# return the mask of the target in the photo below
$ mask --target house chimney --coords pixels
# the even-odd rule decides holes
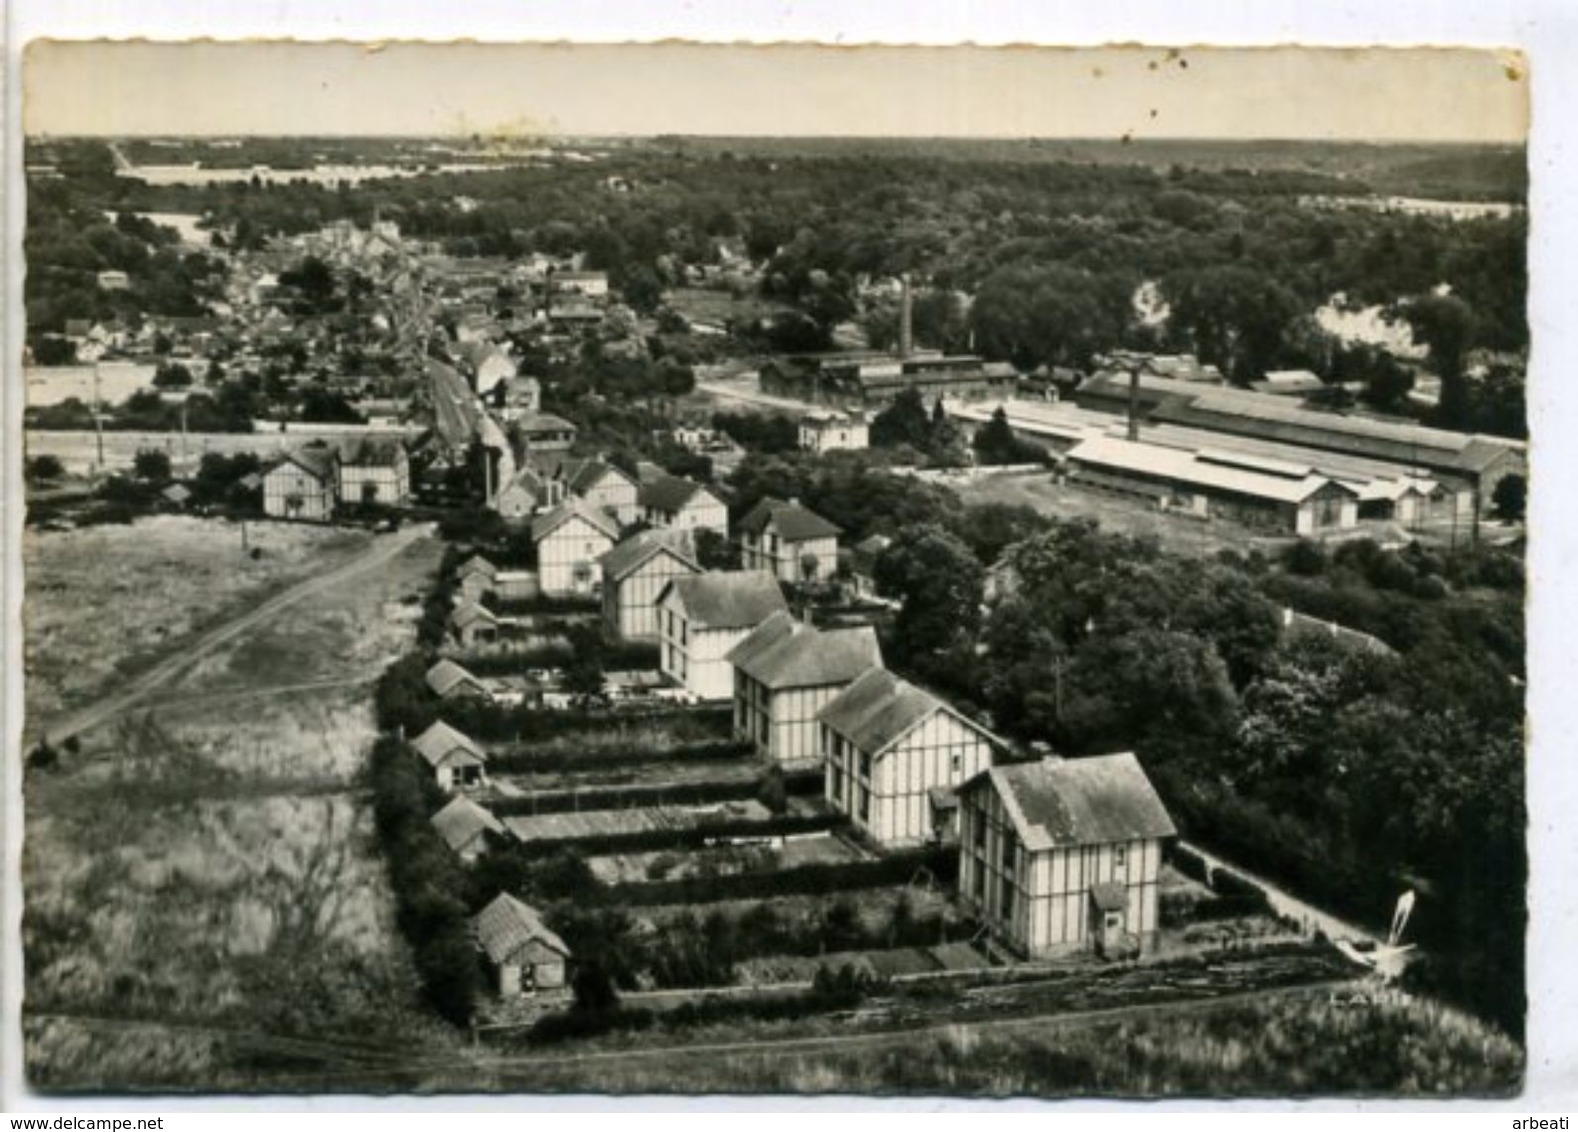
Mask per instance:
[[[1130,370],[1130,377],[1127,422],[1127,440],[1136,442],[1139,438],[1139,426],[1138,411],[1140,376],[1138,365],[1133,365]]]
[[[901,359],[909,358],[913,350],[912,325],[912,299],[909,273],[905,272],[901,274],[901,303],[899,333],[899,355]]]

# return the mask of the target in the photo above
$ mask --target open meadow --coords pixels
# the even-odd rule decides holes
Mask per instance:
[[[429,1030],[423,1045],[443,1049],[447,1031],[415,1009],[416,977],[393,923],[393,907],[358,778],[374,729],[366,679],[409,645],[415,626],[404,599],[429,584],[441,545],[423,536],[376,570],[317,589],[204,656],[138,704],[83,732],[48,765],[29,768],[24,785],[27,827],[24,860],[27,1074],[39,1088],[258,1087],[259,1051],[319,1042],[316,1065],[336,1042],[375,1043]],[[50,634],[29,645],[47,656],[85,631],[69,613],[127,592],[115,623],[125,638],[179,648],[194,629],[257,602],[258,588],[322,572],[365,545],[368,535],[270,524],[253,524],[248,538],[271,551],[255,564],[226,540],[203,536],[190,520],[156,520],[37,538],[29,553],[70,579],[62,590],[29,591],[30,617]],[[29,670],[29,696],[59,702],[58,669],[47,662]],[[203,616],[177,617],[181,580],[206,578],[191,591],[211,599]],[[114,679],[108,670],[95,681],[66,681],[80,693]],[[130,558],[141,572],[104,568]],[[172,626],[150,638],[148,620]],[[111,655],[102,644],[85,655]]]
[[[340,565],[368,547],[372,536],[363,531],[265,522],[246,523],[246,550],[240,523],[159,514],[128,525],[106,524],[59,532],[25,531],[22,542],[26,592],[23,609],[25,686],[24,699],[29,732],[65,708],[77,706],[110,683],[125,678],[176,652],[192,634],[252,607],[279,590]]]

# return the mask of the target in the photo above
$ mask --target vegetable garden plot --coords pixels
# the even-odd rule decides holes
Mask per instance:
[[[509,817],[504,819],[505,827],[521,842],[568,841],[613,836],[630,836],[649,832],[693,829],[710,820],[745,821],[768,821],[773,815],[755,800],[743,800],[716,806],[688,808],[670,807],[639,807],[617,810],[602,810]]]
[[[760,873],[807,864],[859,860],[861,855],[846,841],[827,833],[798,837],[772,838],[765,844],[726,845],[685,851],[667,850],[600,855],[589,858],[588,864],[599,881],[609,884]]]

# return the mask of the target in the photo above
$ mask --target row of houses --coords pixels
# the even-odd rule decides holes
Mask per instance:
[[[825,754],[827,801],[878,842],[892,846],[937,838],[944,828],[960,853],[958,898],[1009,946],[1032,958],[1053,957],[1092,947],[1105,952],[1146,947],[1159,929],[1159,879],[1164,846],[1177,832],[1164,806],[1132,752],[1070,760],[1051,757],[1028,763],[1000,763],[998,740],[934,696],[874,665],[818,711]],[[511,899],[510,905],[493,904],[478,917],[478,942],[504,995],[561,986],[570,951],[544,930],[534,910]],[[482,782],[486,752],[443,722],[436,722],[411,744],[447,789],[460,791]],[[488,838],[509,833],[491,812],[461,792],[431,818],[436,834],[465,864],[473,863],[485,852]],[[499,943],[496,920],[512,924],[512,944]]]
[[[410,461],[405,445],[401,440],[364,438],[332,444],[326,441],[313,442],[282,454],[262,471],[263,512],[275,518],[328,521],[342,505],[404,505],[410,498]]]

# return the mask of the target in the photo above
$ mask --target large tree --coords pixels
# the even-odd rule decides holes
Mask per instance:
[[[911,657],[935,656],[973,637],[980,624],[985,570],[963,542],[938,526],[926,525],[903,529],[877,560],[874,572],[879,593],[901,599],[903,603],[895,622],[896,641],[904,655]]]

